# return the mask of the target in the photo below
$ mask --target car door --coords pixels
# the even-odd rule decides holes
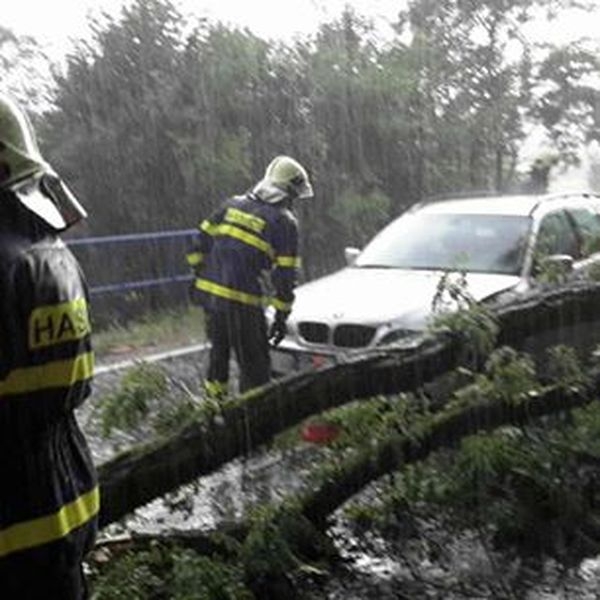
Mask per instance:
[[[557,284],[569,283],[586,272],[581,267],[586,263],[582,248],[585,244],[583,237],[576,225],[575,217],[570,214],[565,206],[545,214],[541,219],[535,236],[532,270],[533,287],[543,292]],[[540,358],[539,368],[544,371],[544,356],[548,349],[557,345],[564,344],[566,340],[584,356],[600,342],[600,332],[587,321],[566,320],[558,319],[541,332],[536,332],[524,341],[521,350]],[[573,201],[575,211],[582,205]],[[585,215],[579,214],[577,219],[583,219]]]
[[[579,276],[595,279],[600,279],[600,205],[591,204],[567,209],[567,214],[574,224],[580,243],[580,260],[575,263],[574,268]]]
[[[536,237],[534,249],[532,274],[539,281],[551,282],[561,280],[568,273],[568,269],[552,259],[560,256],[565,257],[571,257],[574,266],[581,257],[581,241],[578,236],[573,220],[569,216],[564,208],[547,213],[541,220]]]

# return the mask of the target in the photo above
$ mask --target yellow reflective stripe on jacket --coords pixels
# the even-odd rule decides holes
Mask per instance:
[[[75,383],[84,381],[92,377],[94,368],[94,356],[92,351],[70,359],[59,360],[39,365],[14,369],[8,373],[7,377],[0,381],[0,396],[30,393],[47,389],[69,387]]]
[[[28,326],[28,347],[33,350],[80,339],[91,333],[91,327],[89,318],[87,301],[83,298],[77,298],[67,302],[36,307],[30,314]]]
[[[278,256],[275,260],[275,264],[280,267],[300,268],[301,264],[301,260],[300,257],[294,256]]]
[[[262,233],[266,225],[266,221],[262,218],[242,210],[231,207],[226,210],[224,218],[228,223],[232,223],[237,225],[241,225],[257,233]]]
[[[248,305],[259,306],[263,305],[263,297],[236,290],[204,279],[197,279],[195,285],[197,289],[201,290],[226,299],[236,301]]]
[[[205,220],[199,224],[199,229],[202,231],[208,234],[209,235],[215,235],[218,226],[207,220]]]
[[[204,257],[203,253],[197,252],[191,252],[186,255],[186,260],[188,265],[192,267],[198,266],[199,265],[203,263]]]
[[[292,303],[290,302],[285,302],[279,299],[275,298],[271,298],[270,303],[274,308],[283,312],[290,312],[292,309]]]
[[[231,237],[255,248],[273,257],[273,251],[270,244],[261,238],[243,230],[233,225],[227,224],[221,224],[215,227],[216,231],[214,235],[221,235]]]
[[[91,519],[99,512],[100,500],[99,488],[97,486],[90,491],[80,496],[70,503],[63,506],[55,513],[24,522],[18,523],[0,531],[0,558],[15,552],[38,546],[61,539],[77,528],[83,525]],[[35,573],[31,573],[34,578]]]

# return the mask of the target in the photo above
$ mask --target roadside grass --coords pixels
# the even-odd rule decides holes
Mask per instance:
[[[202,309],[196,306],[179,307],[179,309],[146,314],[141,319],[132,321],[125,325],[116,325],[96,330],[93,337],[94,349],[97,357],[131,353],[131,352],[175,347],[200,343],[205,340],[204,317]]]

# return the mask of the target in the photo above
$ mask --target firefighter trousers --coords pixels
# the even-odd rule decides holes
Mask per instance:
[[[208,339],[211,345],[207,378],[207,391],[226,392],[229,375],[229,363],[232,350],[238,363],[240,374],[239,391],[243,392],[266,383],[270,380],[270,360],[266,320],[263,311],[254,307],[238,306],[233,305],[223,310],[211,310],[206,313]]]
[[[88,600],[89,591],[82,566],[82,561],[86,552],[93,546],[96,530],[96,521],[94,520],[68,534],[67,538],[59,541],[12,554],[0,560],[0,599],[8,600]]]

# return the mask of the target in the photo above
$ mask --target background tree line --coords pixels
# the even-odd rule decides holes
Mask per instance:
[[[431,195],[479,190],[508,191],[545,188],[549,169],[558,162],[576,163],[581,144],[598,138],[600,131],[600,91],[593,84],[600,72],[597,55],[583,40],[564,47],[530,42],[523,32],[534,17],[582,4],[580,0],[412,0],[399,12],[392,39],[382,43],[370,20],[349,8],[335,21],[321,25],[314,37],[288,42],[268,42],[246,30],[181,16],[172,0],[133,0],[117,18],[105,16],[93,24],[93,38],[80,42],[45,93],[51,107],[36,115],[44,153],[78,193],[91,213],[85,234],[102,235],[194,227],[226,195],[242,192],[261,176],[266,163],[279,152],[293,155],[310,168],[317,193],[316,200],[299,207],[306,279],[341,266],[343,246],[364,244],[379,227],[414,203]],[[531,124],[543,125],[556,151],[536,161],[525,178],[517,170],[518,151]],[[0,30],[0,55],[15,47],[30,53],[9,31]],[[1,59],[5,74],[15,69],[16,61]]]

